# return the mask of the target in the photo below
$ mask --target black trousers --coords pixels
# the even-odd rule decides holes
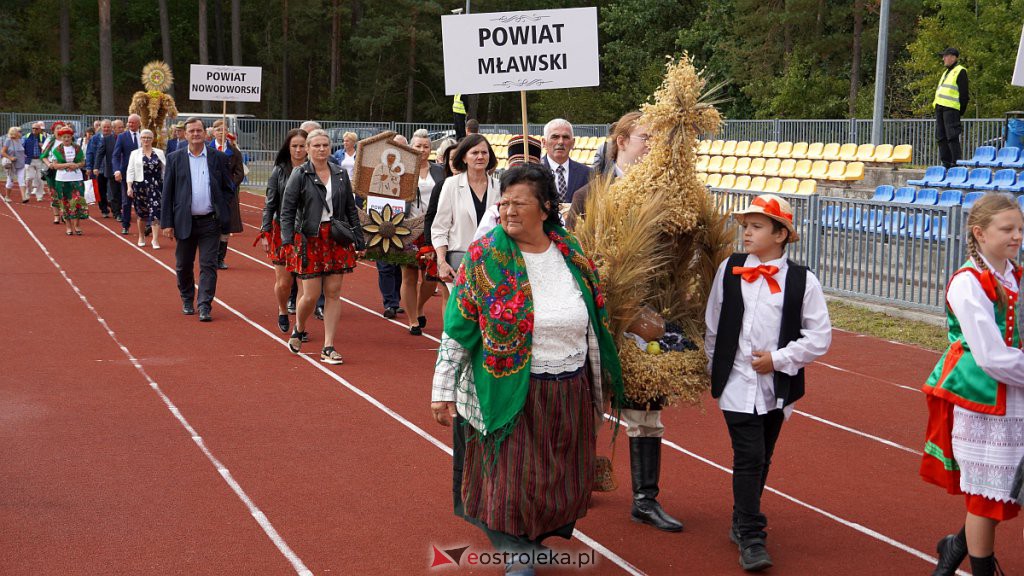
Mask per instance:
[[[95,195],[98,206],[102,214],[107,214],[110,212],[110,208],[107,196],[108,186],[107,178],[101,174],[95,176],[95,184],[96,186]]]
[[[939,105],[935,107],[936,117],[936,134],[940,158],[943,165],[948,168],[956,165],[957,160],[962,159],[962,150],[960,140],[962,132],[961,113],[957,110]]]
[[[116,218],[120,218],[122,208],[120,183],[115,180],[113,176],[109,177],[100,176],[106,184],[105,188],[107,196],[108,205],[111,212]]]
[[[175,254],[178,289],[183,302],[192,302],[196,295],[194,267],[197,251],[199,255],[199,265],[200,269],[198,298],[195,303],[199,306],[211,306],[216,293],[217,271],[217,262],[221,232],[217,218],[212,213],[206,216],[193,217],[191,235],[187,238],[177,240]]]
[[[133,201],[127,195],[127,176],[125,176],[120,183],[114,182],[120,186],[121,208],[120,216],[123,228],[130,228]]]
[[[723,412],[730,436],[733,452],[733,494],[734,498],[733,515],[733,526],[739,532],[741,539],[758,538],[766,538],[767,517],[761,512],[760,501],[769,471],[772,456],[784,419],[783,410],[773,410],[765,414],[751,414],[727,411]]]

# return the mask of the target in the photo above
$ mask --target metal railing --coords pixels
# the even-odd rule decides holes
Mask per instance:
[[[787,257],[814,270],[826,292],[936,312],[943,312],[947,282],[966,256],[963,238],[963,213],[960,206],[931,206],[877,202],[820,196],[780,195],[790,201],[800,241],[789,247]],[[744,208],[757,193],[722,189],[712,189],[716,204],[722,212]],[[741,231],[737,228],[737,250],[742,248]]]

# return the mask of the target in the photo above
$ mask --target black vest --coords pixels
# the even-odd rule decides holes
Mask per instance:
[[[720,397],[732,371],[744,314],[744,307],[741,290],[741,276],[732,273],[733,267],[745,265],[747,253],[736,253],[729,258],[723,277],[723,302],[717,332],[714,355],[712,359],[711,392],[714,398]],[[789,260],[783,295],[782,317],[778,345],[780,349],[801,336],[802,306],[808,269]],[[773,374],[776,399],[782,399],[786,406],[804,396],[804,372],[802,368],[794,377],[777,371]]]

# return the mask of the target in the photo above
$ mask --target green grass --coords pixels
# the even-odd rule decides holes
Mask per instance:
[[[915,345],[931,350],[944,351],[948,345],[947,332],[944,327],[893,316],[873,311],[854,305],[836,301],[829,301],[828,307],[833,327],[848,331],[873,336],[881,339]]]

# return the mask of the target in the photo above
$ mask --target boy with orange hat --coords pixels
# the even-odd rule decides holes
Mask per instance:
[[[705,350],[710,362],[712,393],[724,415],[733,447],[733,509],[730,539],[739,546],[741,567],[749,571],[760,571],[773,565],[765,546],[767,518],[761,511],[760,502],[775,445],[784,421],[791,415],[794,402],[804,395],[804,367],[827,352],[831,342],[831,325],[820,282],[811,271],[785,258],[785,245],[799,240],[789,202],[778,196],[766,193],[753,199],[747,209],[732,213],[743,229],[744,253],[736,253],[720,265],[714,280],[706,312]]]

